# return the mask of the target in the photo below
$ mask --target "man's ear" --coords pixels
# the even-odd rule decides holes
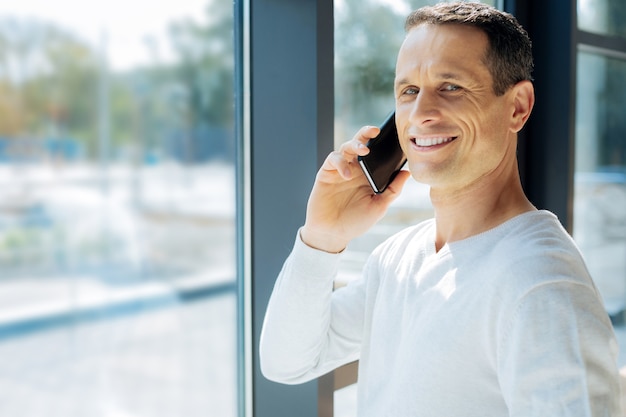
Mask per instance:
[[[529,117],[533,108],[535,100],[533,83],[527,80],[519,82],[513,86],[510,92],[513,102],[513,113],[511,117],[511,130],[517,133],[522,129]]]

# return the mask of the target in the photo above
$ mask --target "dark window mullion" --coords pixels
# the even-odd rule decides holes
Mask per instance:
[[[604,35],[578,30],[575,33],[575,41],[577,45],[583,45],[591,47],[605,55],[623,59],[626,55],[626,38],[614,36]]]
[[[239,263],[240,297],[249,291],[247,302],[240,310],[249,322],[243,329],[249,352],[245,350],[246,343],[240,343],[240,347],[248,356],[248,372],[240,372],[250,378],[244,382],[251,390],[251,409],[246,409],[246,416],[265,417],[288,416],[317,417],[318,387],[316,382],[292,386],[273,383],[263,378],[259,366],[259,338],[267,303],[277,275],[293,244],[298,227],[303,224],[308,196],[320,162],[332,150],[334,115],[333,72],[333,0],[249,0],[249,29],[247,39],[249,50],[242,58],[249,61],[249,91],[239,91],[237,106],[243,106],[244,98],[249,100],[249,109],[239,107],[240,118],[249,120],[248,131],[241,132],[239,142],[247,153],[249,167],[241,171],[240,190],[247,194],[239,201],[246,206],[241,208],[239,224],[240,248]]]

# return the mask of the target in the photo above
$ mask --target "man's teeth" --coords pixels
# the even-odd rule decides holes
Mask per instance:
[[[415,142],[417,146],[426,147],[437,145],[448,142],[452,141],[454,139],[451,137],[441,137],[439,138],[431,138],[415,139]]]

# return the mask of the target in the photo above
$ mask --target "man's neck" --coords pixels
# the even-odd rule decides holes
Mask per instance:
[[[436,229],[436,247],[437,251],[447,243],[462,240],[493,228],[520,214],[537,209],[530,202],[524,194],[516,167],[506,175],[499,175],[495,173],[479,180],[475,183],[457,190],[447,189],[431,188],[431,199],[435,211]]]

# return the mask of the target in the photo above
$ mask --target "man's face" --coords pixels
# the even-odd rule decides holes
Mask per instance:
[[[489,43],[487,37],[480,29],[453,24],[440,25],[422,24],[412,29],[408,34],[399,52],[396,69],[395,89],[396,105],[396,120],[401,145],[408,159],[410,171],[416,180],[442,189],[457,190],[476,182],[487,175],[497,171],[498,166],[515,158],[516,144],[516,130],[511,128],[511,117],[514,111],[510,90],[502,96],[496,96],[493,90],[493,79],[483,60]]]

